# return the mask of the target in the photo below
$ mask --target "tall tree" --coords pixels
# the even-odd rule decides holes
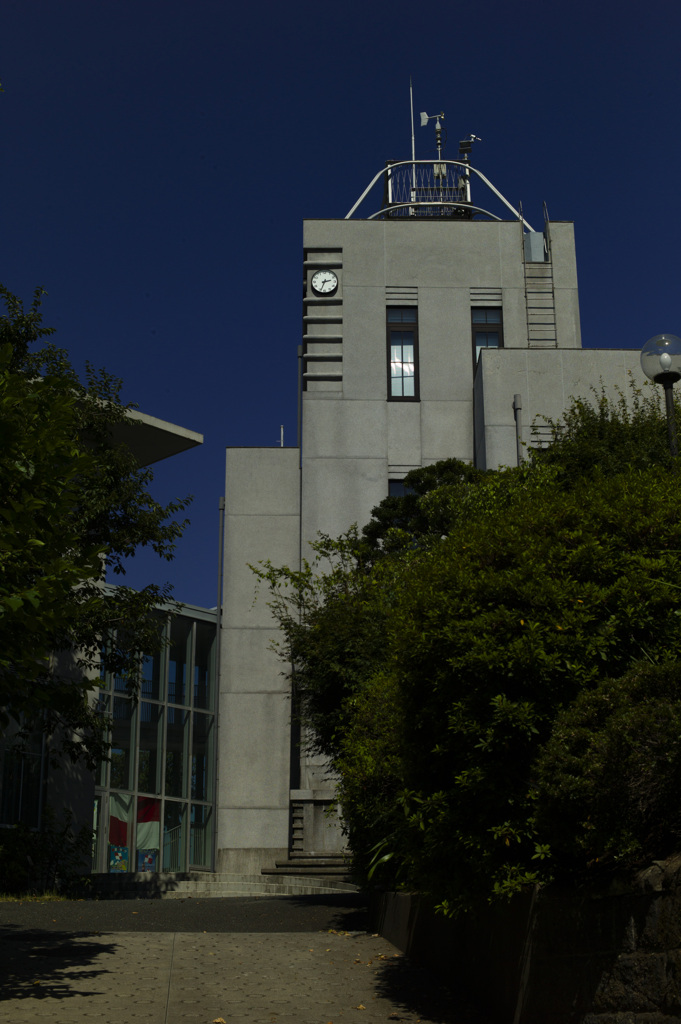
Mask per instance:
[[[186,523],[175,517],[185,509],[190,498],[161,506],[148,492],[153,473],[139,468],[130,449],[112,441],[112,427],[127,418],[127,407],[120,400],[121,381],[88,366],[85,381],[81,383],[65,352],[47,341],[53,330],[42,325],[41,290],[37,290],[29,308],[0,285],[6,311],[0,318],[0,669],[0,731],[20,737],[37,728],[49,735],[51,755],[65,754],[93,765],[105,750],[101,722],[91,705],[89,692],[102,667],[126,678],[134,689],[141,657],[157,648],[159,639],[153,608],[170,598],[170,586],[151,584],[138,592],[128,587],[104,588],[107,570],[122,578],[126,560],[141,546],[151,546],[162,559],[169,559]]]

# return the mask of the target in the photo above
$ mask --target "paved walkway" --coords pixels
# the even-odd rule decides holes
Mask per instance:
[[[0,903],[0,1020],[7,1024],[49,1021],[55,1024],[227,1024],[374,1024],[392,1021],[427,1024],[482,1024],[453,1005],[452,998],[428,973],[411,965],[405,956],[379,936],[342,926],[356,924],[364,913],[356,903],[284,898],[274,899],[91,902],[28,904]]]

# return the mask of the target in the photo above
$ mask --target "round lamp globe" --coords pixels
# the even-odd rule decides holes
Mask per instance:
[[[642,348],[640,359],[643,372],[653,381],[660,384],[673,384],[681,378],[681,338],[670,333],[663,333],[650,338]]]

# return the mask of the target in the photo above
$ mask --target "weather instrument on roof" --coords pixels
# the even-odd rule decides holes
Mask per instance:
[[[438,153],[438,161],[441,157],[442,141],[442,128],[441,121],[445,118],[444,111],[437,115],[433,115],[429,116],[426,112],[421,112],[420,115],[421,123],[421,127],[427,127],[429,120],[435,120],[436,145]]]
[[[438,217],[461,220],[476,220],[480,219],[501,221],[503,217],[472,202],[471,183],[472,179],[485,186],[522,225],[526,231],[533,232],[532,228],[522,215],[522,210],[513,206],[481,171],[471,165],[470,154],[474,143],[482,141],[480,137],[471,133],[460,141],[457,159],[447,159],[442,155],[447,139],[447,133],[443,126],[445,115],[443,111],[431,116],[425,110],[420,113],[421,127],[427,127],[430,121],[435,121],[436,159],[416,159],[415,147],[412,84],[410,79],[411,123],[411,160],[389,160],[383,169],[379,171],[346,215],[346,219],[352,219],[361,205],[375,187],[382,183],[383,193],[378,210],[367,216],[366,220],[405,218],[417,219]]]

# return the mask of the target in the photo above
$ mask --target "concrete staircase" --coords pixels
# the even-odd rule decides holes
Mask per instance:
[[[221,898],[239,896],[284,896],[333,895],[354,893],[358,891],[355,885],[330,873],[320,877],[310,874],[289,873],[278,867],[264,871],[261,875],[245,875],[221,873],[196,872],[175,880],[162,894],[163,899],[210,898]]]
[[[342,882],[351,882],[351,861],[342,855],[334,855],[318,856],[303,854],[297,854],[293,852],[286,861],[277,861],[274,868],[262,868],[262,874],[271,878],[289,876],[308,878],[335,880]]]
[[[179,873],[115,873],[90,875],[81,895],[104,899],[151,899],[222,898],[235,896],[331,895],[355,893],[359,890],[350,880],[350,862],[342,856],[317,857],[301,855],[295,855],[287,860],[276,862],[275,867],[263,869],[262,874],[250,875],[235,873],[214,873],[206,871],[194,871]]]
[[[273,868],[264,868],[260,875],[248,875],[221,873],[193,872],[176,878],[172,885],[168,885],[162,894],[163,898],[203,898],[236,896],[319,895],[347,894],[357,892],[357,887],[350,880],[349,862],[341,856],[315,857],[301,855],[277,862]]]

